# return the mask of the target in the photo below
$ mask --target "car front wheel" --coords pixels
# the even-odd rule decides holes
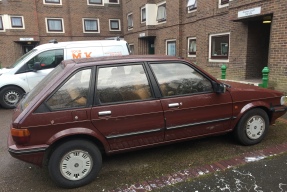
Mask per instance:
[[[236,127],[235,131],[235,135],[241,144],[246,145],[251,145],[256,144],[262,141],[262,140],[265,136],[268,130],[269,126],[269,120],[268,116],[264,110],[257,108],[258,109],[253,109],[247,112],[242,117]]]
[[[7,109],[11,109],[16,107],[16,105],[22,97],[24,93],[25,92],[21,89],[17,87],[13,86],[3,88],[0,92],[0,102],[1,106]]]
[[[101,168],[102,162],[102,157],[100,152],[96,145],[88,141],[82,140],[72,140],[65,143],[56,148],[49,159],[48,168],[51,179],[59,186],[65,188],[74,188],[82,186],[87,184],[94,180],[98,174]]]

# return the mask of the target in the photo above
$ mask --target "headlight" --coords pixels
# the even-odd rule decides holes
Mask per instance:
[[[287,107],[287,96],[282,96],[280,101],[281,105],[286,105]]]

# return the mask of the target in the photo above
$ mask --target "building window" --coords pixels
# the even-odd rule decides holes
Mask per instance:
[[[220,4],[223,5],[230,3],[229,2],[229,0],[220,0]]]
[[[87,18],[83,19],[83,22],[84,32],[91,33],[98,33],[99,31],[99,20],[97,19],[90,19]]]
[[[61,4],[61,0],[44,0],[44,4]]]
[[[188,0],[187,6],[188,12],[190,12],[197,9],[197,0]]]
[[[130,54],[130,55],[134,55],[134,44],[129,44]]]
[[[176,56],[176,40],[167,40],[166,43],[166,55],[175,56]]]
[[[141,9],[141,21],[142,23],[146,22],[146,9],[147,8],[143,7]]]
[[[162,22],[166,21],[166,4],[165,2],[163,3],[158,5],[157,14],[157,20],[158,22]]]
[[[120,20],[118,19],[110,19],[109,21],[110,31],[120,31],[121,30],[120,25]]]
[[[88,5],[103,5],[103,1],[101,0],[88,0]]]
[[[14,28],[23,28],[23,17],[17,16],[12,16],[10,17],[11,19],[11,27]]]
[[[2,17],[1,15],[0,17],[0,30],[4,30],[3,22]]]
[[[229,56],[229,38],[230,34],[228,33],[223,33],[225,34],[221,34],[211,35],[210,38],[210,57],[211,59],[215,59],[228,60]]]
[[[119,1],[117,0],[109,0],[109,3],[117,3],[118,5]]]
[[[196,55],[196,38],[188,38],[188,57],[195,57]]]
[[[54,19],[48,18],[50,19],[46,19],[47,27],[47,31],[50,32],[62,32],[60,33],[64,32],[63,25],[63,19]]]
[[[132,29],[133,27],[133,20],[132,13],[131,13],[127,15],[128,25],[128,29]]]

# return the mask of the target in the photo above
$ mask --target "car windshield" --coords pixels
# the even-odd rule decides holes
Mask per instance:
[[[21,61],[25,59],[27,57],[33,53],[37,51],[37,49],[32,49],[32,50],[23,55],[19,58],[18,58],[14,64],[8,67],[8,68],[12,68],[16,67],[20,62],[21,64]]]
[[[54,69],[42,80],[28,93],[27,94],[22,101],[21,106],[23,110],[25,109],[36,95],[39,94],[42,89],[53,79],[60,73],[63,71],[64,67],[64,65],[62,64],[60,64]]]

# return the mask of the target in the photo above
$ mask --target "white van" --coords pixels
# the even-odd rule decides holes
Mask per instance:
[[[129,55],[129,49],[126,41],[108,40],[86,41],[56,42],[58,41],[54,40],[49,43],[37,46],[32,50],[18,59],[13,65],[7,68],[0,69],[0,105],[4,108],[14,108],[23,94],[29,92],[39,81],[56,67],[62,60],[106,56],[110,56]],[[35,67],[37,65],[41,67]]]

